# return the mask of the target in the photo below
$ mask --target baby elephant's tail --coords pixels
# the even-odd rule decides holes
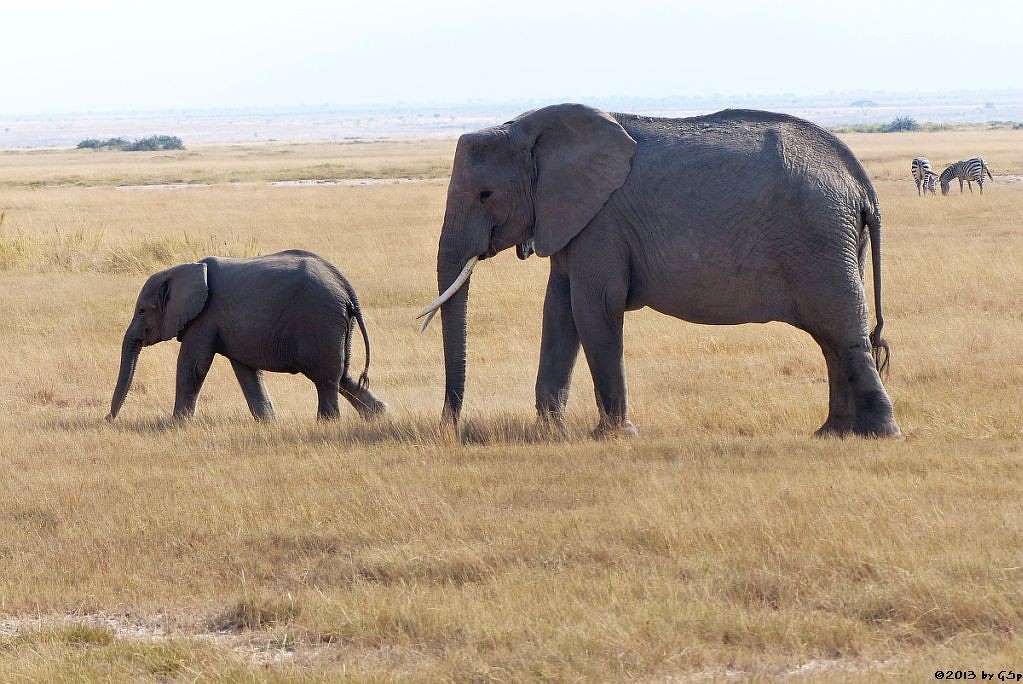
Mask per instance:
[[[357,300],[351,304],[349,323],[347,334],[346,347],[346,356],[344,365],[346,372],[350,361],[352,322],[353,318],[358,325],[360,329],[364,343],[365,353],[365,364],[364,369],[358,380],[358,386],[362,389],[367,389],[369,382],[369,371],[371,356],[371,348],[365,322],[361,308]]]

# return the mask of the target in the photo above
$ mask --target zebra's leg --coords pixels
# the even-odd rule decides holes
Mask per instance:
[[[972,180],[968,179],[967,180],[967,184],[971,192],[971,194],[973,194],[972,185]]]

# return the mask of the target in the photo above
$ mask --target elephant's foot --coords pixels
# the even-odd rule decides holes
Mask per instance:
[[[276,420],[276,416],[271,403],[265,402],[250,407],[251,414],[254,420],[259,423],[274,423]]]
[[[898,438],[902,436],[899,428],[895,420],[891,401],[883,390],[867,393],[857,401],[857,414],[854,421],[852,430],[857,436],[876,438]]]
[[[379,417],[387,412],[389,408],[385,402],[374,397],[370,400],[357,402],[356,409],[362,419],[369,420],[374,419]]]
[[[546,440],[552,440],[561,439],[567,436],[567,430],[563,415],[552,412],[542,410],[538,412],[536,420],[534,424],[534,432],[537,439]]]
[[[362,419],[368,420],[378,417],[388,411],[388,405],[377,397],[367,388],[359,385],[346,375],[341,380],[338,387],[338,391],[356,410]]]
[[[852,428],[852,432],[857,435],[862,437],[877,438],[901,438],[902,434],[900,429],[893,417],[889,415],[880,418],[874,417],[870,417],[858,419]]]
[[[627,419],[616,421],[602,420],[595,429],[592,434],[593,438],[600,439],[630,438],[638,436],[638,431],[632,422]]]
[[[852,431],[852,419],[849,417],[836,417],[831,416],[815,431],[814,436],[818,438],[841,438],[849,435]]]

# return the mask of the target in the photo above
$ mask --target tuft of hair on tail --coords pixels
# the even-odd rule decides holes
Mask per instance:
[[[880,330],[876,327],[870,336],[870,340],[872,347],[872,354],[876,368],[879,374],[887,378],[889,373],[890,355],[890,348],[887,342],[880,335]]]
[[[360,389],[367,389],[369,384],[369,374],[371,353],[371,349],[365,322],[361,307],[356,299],[353,306],[353,312],[355,320],[359,327],[363,338],[365,353],[365,362],[364,369],[358,380],[358,385]]]

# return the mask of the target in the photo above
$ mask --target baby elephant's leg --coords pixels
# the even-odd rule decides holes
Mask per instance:
[[[273,421],[275,416],[272,404],[262,380],[262,375],[261,371],[232,359],[231,363],[252,415],[258,421]]]
[[[340,412],[337,392],[334,391],[334,383],[329,381],[317,381],[316,386],[318,397],[318,401],[317,420],[335,420],[340,417]]]
[[[387,411],[387,404],[374,395],[368,388],[362,387],[346,373],[341,379],[338,389],[339,393],[354,407],[363,418],[368,419],[381,415]]]
[[[175,420],[190,418],[194,415],[197,399],[204,381],[213,361],[214,355],[211,345],[202,339],[192,336],[183,341],[179,351],[177,364],[175,401],[173,415]]]

